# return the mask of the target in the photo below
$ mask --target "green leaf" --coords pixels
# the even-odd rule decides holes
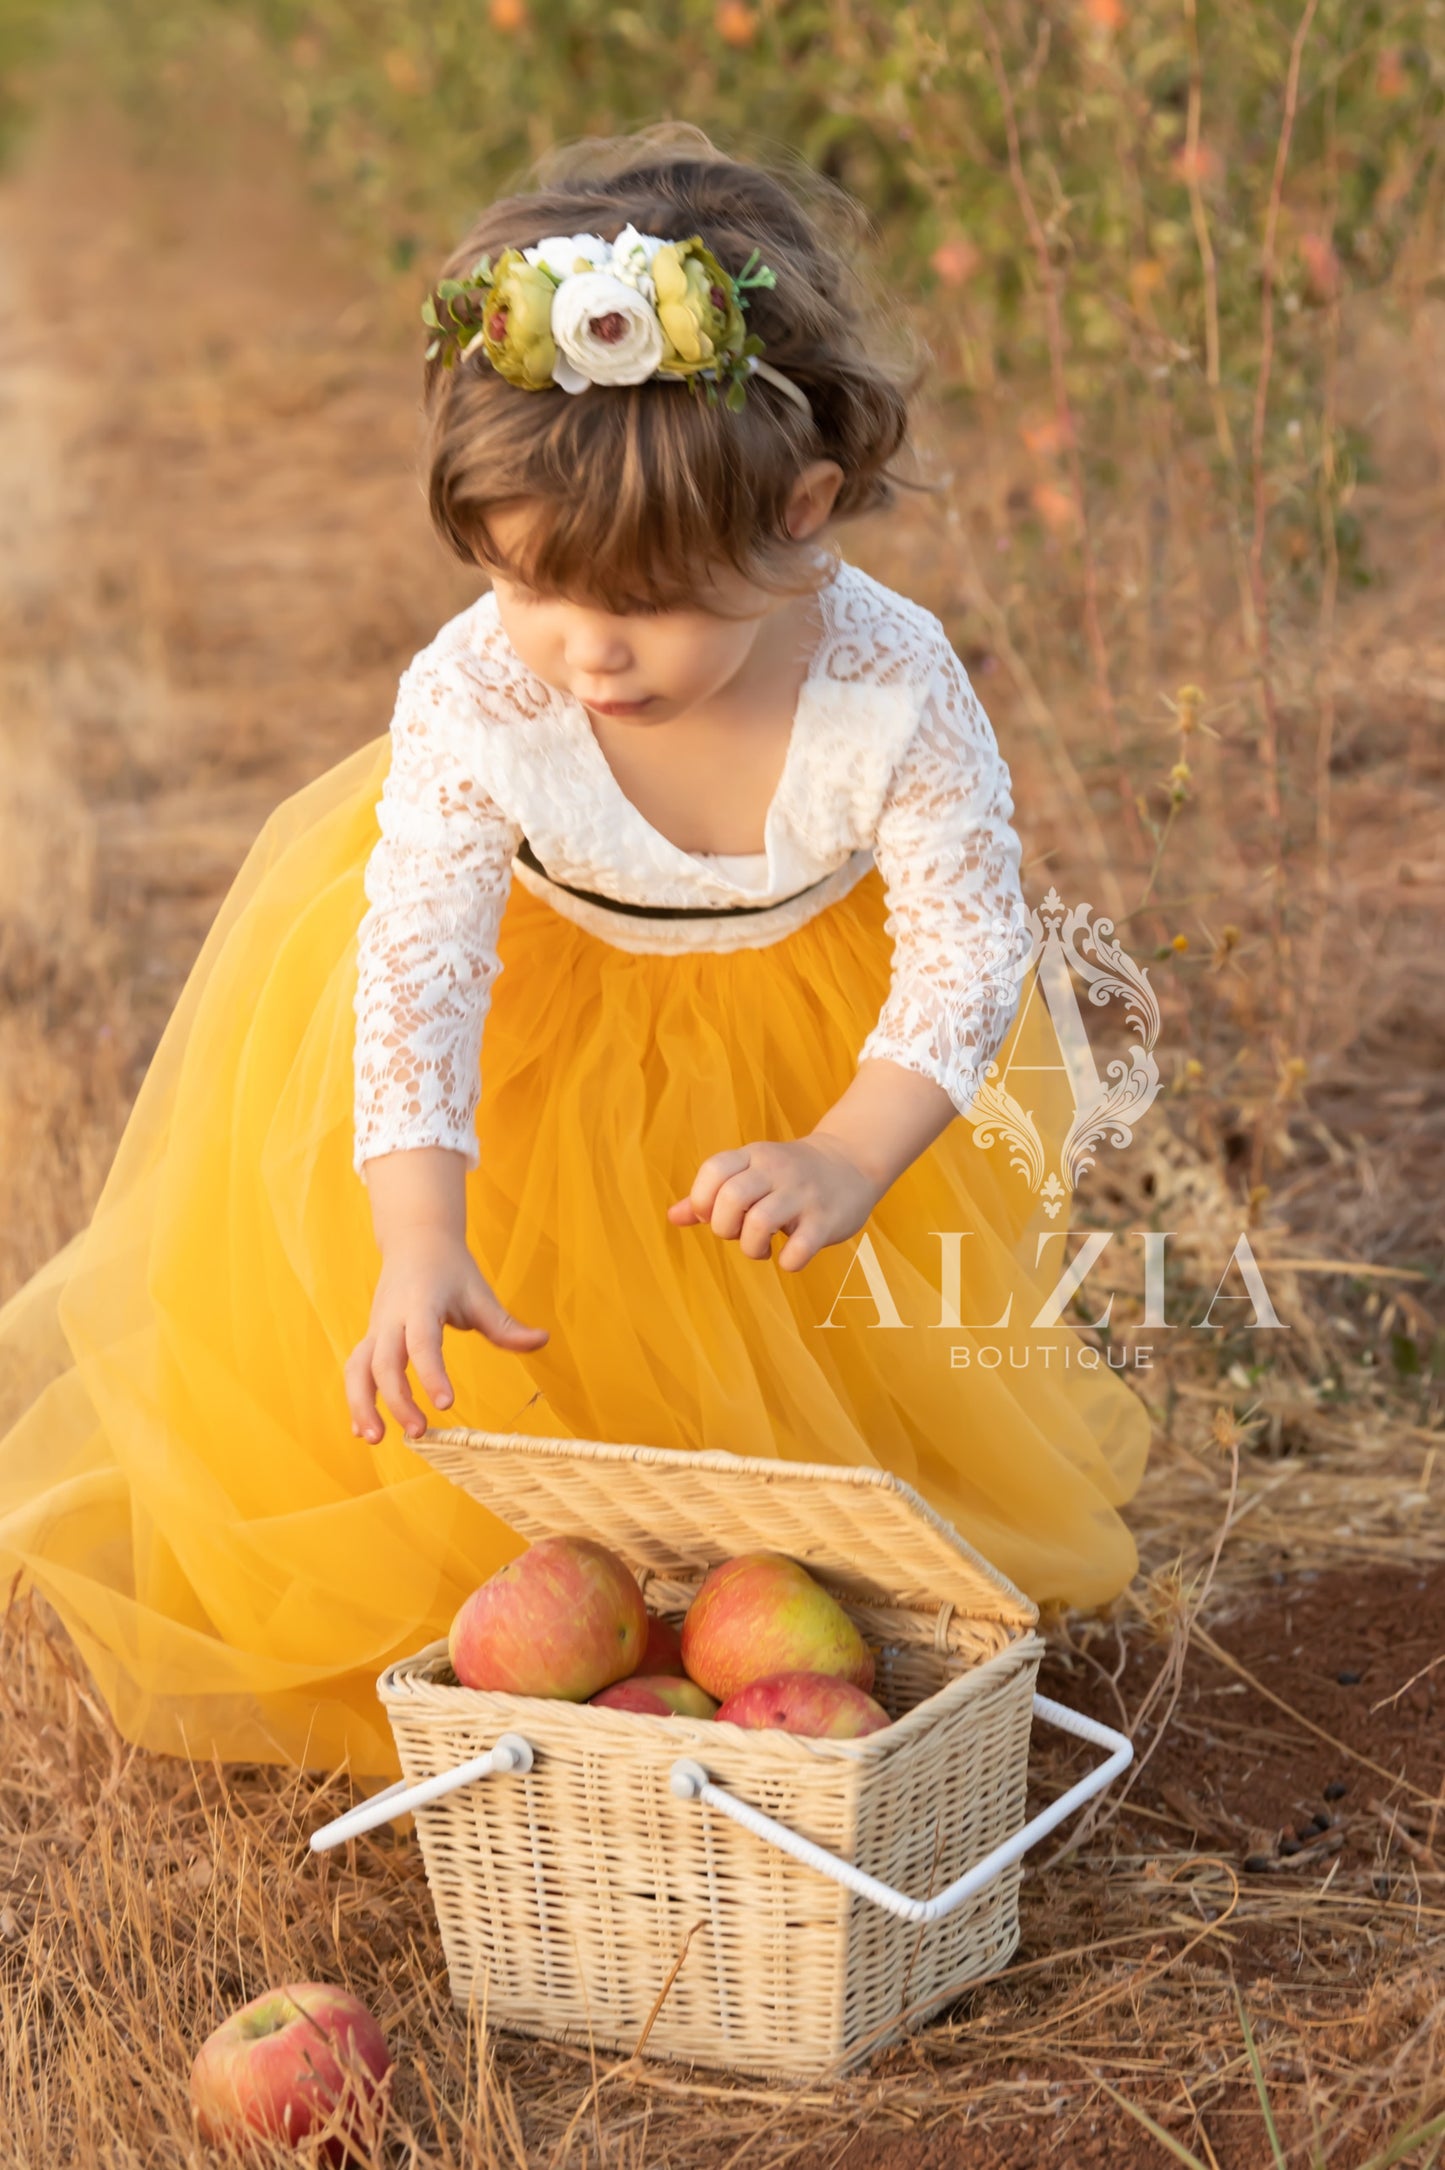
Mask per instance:
[[[770,268],[758,263],[759,250],[755,247],[740,273],[736,275],[733,282],[741,305],[746,307],[746,301],[741,291],[744,287],[775,287],[777,274]]]
[[[462,281],[453,278],[440,281],[436,289],[437,294],[443,299],[449,301],[464,291],[464,285]]]
[[[1262,2067],[1251,2026],[1239,1989],[1235,1984],[1235,1999],[1250,2064],[1275,2164],[1277,2170],[1288,2170],[1286,2158],[1280,2142],[1268,2095]]]
[[[725,403],[728,410],[735,412],[742,411],[746,404],[746,387],[744,381],[740,378],[734,380],[727,394]]]

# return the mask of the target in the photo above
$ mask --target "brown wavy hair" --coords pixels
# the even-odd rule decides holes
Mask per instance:
[[[915,350],[869,287],[866,263],[873,237],[865,212],[843,191],[795,161],[786,178],[725,153],[690,124],[659,123],[622,138],[584,140],[552,152],[530,170],[527,189],[497,201],[479,216],[437,276],[460,278],[482,253],[532,245],[549,234],[592,231],[610,240],[628,224],[671,239],[699,235],[729,273],[739,273],[756,247],[778,283],[752,292],[747,325],[765,341],[764,358],[806,392],[813,420],[779,388],[754,375],[741,413],[667,383],[593,387],[580,394],[519,389],[498,375],[480,352],[448,369],[439,357],[424,364],[425,486],[435,528],[457,556],[545,593],[587,600],[617,612],[686,607],[714,569],[725,565],[774,592],[801,592],[817,583],[816,555],[788,537],[783,518],[792,484],[810,461],[834,459],[844,471],[834,519],[876,510],[916,483],[893,466],[907,441],[910,399],[921,374]],[[519,498],[537,506],[525,566],[507,562],[488,525],[491,511]]]

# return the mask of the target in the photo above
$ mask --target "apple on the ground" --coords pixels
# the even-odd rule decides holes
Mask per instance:
[[[893,1723],[881,1705],[852,1683],[834,1676],[808,1672],[793,1672],[757,1680],[725,1701],[716,1713],[717,1721],[752,1729],[775,1729],[812,1738],[849,1739],[864,1737]]]
[[[752,1682],[778,1673],[809,1672],[842,1677],[866,1692],[873,1685],[874,1661],[866,1643],[841,1606],[801,1565],[781,1554],[762,1552],[735,1557],[708,1571],[682,1624],[682,1653],[687,1674],[722,1702]]]
[[[298,2142],[321,2129],[341,2104],[351,2104],[353,2117],[321,2145],[320,2160],[334,2165],[347,2161],[361,2104],[374,2099],[392,2064],[385,2038],[377,2021],[361,2000],[334,1985],[306,1981],[266,1991],[236,2011],[211,2033],[194,2060],[189,2089],[202,2138],[209,2143]]]
[[[453,1619],[448,1650],[457,1679],[466,1687],[580,1702],[637,1670],[646,1643],[649,1618],[638,1584],[624,1561],[607,1547],[587,1538],[560,1536],[543,1539],[502,1568],[466,1600]]]

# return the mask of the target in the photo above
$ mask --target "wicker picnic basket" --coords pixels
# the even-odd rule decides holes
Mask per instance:
[[[651,1611],[678,1624],[709,1565],[741,1553],[768,1549],[797,1558],[843,1605],[877,1654],[876,1694],[896,1723],[860,1741],[829,1741],[468,1689],[457,1684],[442,1642],[388,1668],[377,1685],[401,1755],[403,1781],[312,1837],[317,1852],[413,1809],[455,2000],[506,2030],[648,2054],[774,2076],[811,2075],[859,2063],[1005,1961],[1017,1943],[1021,1853],[1130,1759],[1127,1740],[1034,1695],[1040,1653],[1036,1608],[902,1482],[883,1471],[451,1429],[429,1431],[416,1450],[530,1541],[555,1533],[594,1536],[630,1562]],[[1027,1826],[1024,1799],[1034,1710],[1112,1752],[1108,1761]]]

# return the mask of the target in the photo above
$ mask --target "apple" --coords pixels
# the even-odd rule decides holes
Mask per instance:
[[[647,1641],[638,1669],[639,1674],[655,1677],[681,1677],[683,1669],[680,1631],[661,1617],[649,1616]]]
[[[449,1654],[458,1680],[467,1687],[581,1702],[637,1669],[647,1640],[648,1615],[636,1580],[619,1555],[591,1539],[561,1536],[540,1540],[470,1595],[456,1614],[449,1634]]]
[[[590,1699],[593,1706],[657,1716],[681,1715],[701,1719],[712,1719],[717,1709],[715,1701],[693,1682],[680,1677],[643,1675],[639,1673],[609,1687]]]
[[[293,2145],[323,2127],[341,2103],[373,2100],[392,2063],[379,2022],[359,1999],[331,1984],[304,1982],[268,1990],[240,2008],[212,2032],[193,2061],[189,2090],[203,2141],[238,2146],[279,2140]],[[331,2165],[349,2160],[350,2144],[342,2131],[322,2142],[318,2159]]]
[[[751,1729],[775,1729],[812,1738],[853,1739],[879,1731],[893,1723],[886,1711],[871,1697],[846,1679],[814,1672],[793,1672],[774,1675],[751,1683],[724,1702],[717,1713],[718,1723],[730,1723]]]
[[[682,1651],[686,1672],[720,1702],[754,1681],[780,1673],[811,1672],[842,1677],[866,1692],[873,1686],[874,1668],[872,1654],[842,1608],[798,1563],[780,1554],[762,1552],[735,1557],[711,1569],[704,1579],[682,1624]]]

